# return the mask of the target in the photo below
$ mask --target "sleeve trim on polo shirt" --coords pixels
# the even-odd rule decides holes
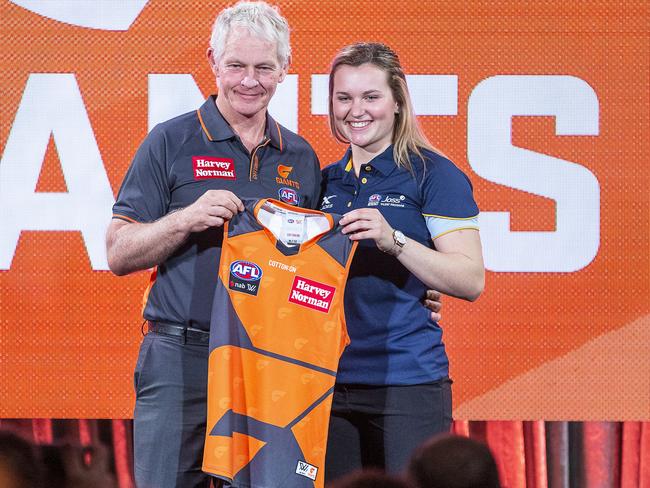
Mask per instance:
[[[443,219],[450,220],[472,220],[477,219],[479,215],[478,214],[470,217],[452,217],[433,214],[427,214],[423,213],[422,215],[425,217],[430,217]]]
[[[426,226],[429,232],[431,239],[435,239],[452,231],[466,229],[473,229],[478,230],[479,228],[478,216],[470,219],[450,218],[446,218],[427,216],[425,218]]]
[[[200,124],[203,130],[211,142],[214,142],[214,140],[204,123],[200,110],[201,109],[197,109],[197,113]]]
[[[112,219],[117,219],[125,221],[131,223],[137,223],[139,222],[127,216],[120,214],[113,214],[112,217]]]
[[[456,228],[448,230],[439,234],[434,237],[432,237],[432,240],[434,240],[445,235],[461,230],[474,230],[479,231],[479,227],[459,227],[461,228]]]

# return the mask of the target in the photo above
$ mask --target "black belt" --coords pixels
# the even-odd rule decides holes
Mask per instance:
[[[158,322],[148,321],[148,332],[169,336],[178,337],[182,338],[182,343],[209,344],[209,332],[199,329],[166,323]]]

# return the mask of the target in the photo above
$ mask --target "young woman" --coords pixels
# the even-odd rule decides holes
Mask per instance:
[[[449,429],[451,422],[451,384],[441,330],[422,301],[428,287],[472,302],[479,296],[484,287],[484,268],[477,222],[478,210],[469,180],[456,166],[433,147],[419,129],[410,100],[405,77],[395,52],[383,44],[361,43],[345,47],[334,58],[329,81],[329,120],[334,137],[350,146],[342,159],[324,169],[321,210],[345,214],[341,222],[351,239],[360,241],[351,269],[345,293],[346,322],[351,342],[341,358],[331,414],[325,478],[331,480],[362,467],[378,467],[395,473],[406,466],[412,450],[432,435]]]

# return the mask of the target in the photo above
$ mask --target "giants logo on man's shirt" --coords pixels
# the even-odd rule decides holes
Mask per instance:
[[[276,183],[281,184],[279,185],[284,185],[298,189],[300,189],[300,184],[297,180],[289,179],[289,175],[292,173],[293,167],[291,166],[278,164],[277,168],[278,176],[276,176]]]

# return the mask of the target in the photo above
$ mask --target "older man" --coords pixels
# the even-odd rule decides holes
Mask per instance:
[[[290,58],[289,29],[286,21],[276,9],[263,2],[241,2],[219,14],[214,25],[207,57],[216,79],[219,94],[209,97],[199,109],[156,126],[145,139],[135,156],[120,190],[107,236],[109,265],[114,273],[120,275],[156,266],[144,311],[148,332],[142,342],[135,372],[136,404],[134,416],[135,472],[137,485],[141,487],[208,486],[210,478],[200,470],[205,430],[209,324],[221,247],[223,223],[244,208],[239,197],[275,197],[306,207],[316,207],[319,198],[320,168],[315,152],[305,140],[281,126],[268,114],[267,107],[278,85],[286,76]]]

